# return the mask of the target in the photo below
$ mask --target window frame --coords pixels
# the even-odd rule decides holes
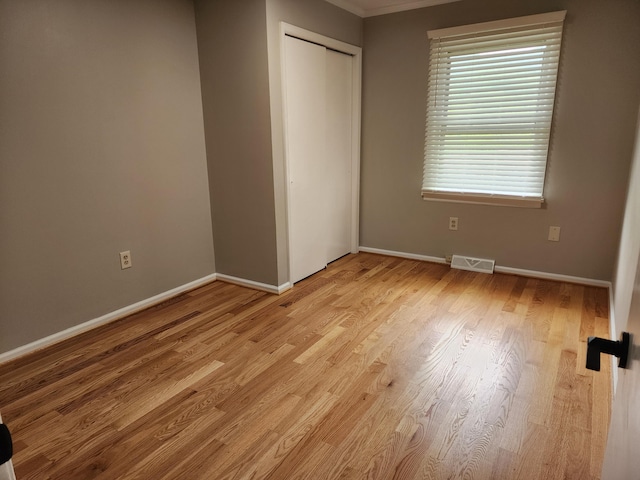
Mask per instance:
[[[444,73],[445,81],[433,86],[433,70],[447,62],[452,65],[453,52],[445,52],[443,62],[438,55],[434,64],[433,48],[430,48],[429,63],[429,87],[427,111],[427,125],[425,131],[424,167],[423,172],[422,196],[424,200],[464,203],[471,203],[536,208],[541,208],[544,203],[544,186],[549,157],[549,147],[557,85],[562,37],[563,24],[567,11],[558,11],[549,13],[442,29],[428,31],[428,37],[430,41],[460,37],[468,36],[470,46],[477,42],[477,36],[496,33],[500,31],[520,33],[525,39],[531,28],[552,24],[560,25],[560,33],[557,52],[558,60],[552,64],[553,94],[550,98],[548,127],[543,135],[544,165],[539,157],[536,166],[538,173],[535,178],[540,181],[540,168],[543,168],[540,192],[521,194],[474,191],[464,187],[459,190],[435,185],[429,185],[427,174],[428,169],[446,167],[446,161],[438,160],[430,160],[428,150],[434,150],[430,143],[436,140],[444,141],[446,124],[432,128],[436,133],[430,132],[431,107],[436,113],[440,107],[431,106],[432,99],[448,101],[450,95],[444,91],[450,89],[451,67]],[[544,57],[540,63],[541,72],[548,66]],[[532,121],[528,131],[533,131],[536,118],[531,116]],[[494,161],[494,166],[506,161],[503,157]],[[496,46],[504,52],[508,44]],[[472,146],[470,155],[477,155],[480,149],[474,152]],[[536,99],[542,96],[539,89],[536,93]],[[448,106],[443,109],[447,114],[450,110]],[[505,126],[502,132],[508,131]],[[545,46],[542,40],[540,46]],[[549,54],[545,52],[543,57]]]

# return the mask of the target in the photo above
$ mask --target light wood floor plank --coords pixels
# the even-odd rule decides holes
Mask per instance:
[[[362,253],[344,257],[279,297],[216,281],[124,319],[0,366],[0,408],[15,440],[14,466],[20,479],[405,479],[597,479],[601,468],[609,420],[611,364],[605,359],[600,374],[584,369],[587,335],[608,336],[608,295],[605,289],[499,274],[489,275],[453,270],[443,265]]]

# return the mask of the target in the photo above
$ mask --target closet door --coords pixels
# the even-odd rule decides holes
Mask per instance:
[[[329,221],[324,202],[326,198],[325,166],[326,110],[326,51],[324,47],[287,36],[285,40],[285,89],[287,152],[289,183],[289,193],[288,206],[289,210],[290,266],[291,281],[296,282],[324,268],[327,263],[327,253],[326,226]]]
[[[352,56],[327,49],[326,54],[326,123],[325,154],[324,162],[326,166],[325,177],[327,195],[325,199],[326,216],[329,220],[326,226],[326,236],[327,264],[351,252],[352,207],[352,165],[351,161],[352,145]]]

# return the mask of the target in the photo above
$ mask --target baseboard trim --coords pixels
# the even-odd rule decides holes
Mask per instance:
[[[216,280],[217,274],[212,274],[170,290],[120,309],[97,318],[69,328],[17,348],[0,354],[0,364],[28,354],[68,339],[108,323],[125,317],[160,303],[182,293],[189,291]]]
[[[611,282],[600,280],[538,271],[509,267],[499,266],[495,266],[495,272],[542,279],[559,281],[597,287],[607,288],[611,288]],[[445,258],[414,254],[360,246],[359,251],[364,252],[417,260],[432,262],[433,263],[446,264]]]
[[[607,281],[567,275],[516,268],[495,266],[495,272],[529,277],[534,278],[557,281],[604,288],[610,288],[611,283]]]
[[[275,294],[280,294],[292,288],[291,282],[287,282],[279,286],[272,285],[258,282],[223,274],[217,274],[217,279],[224,282],[253,289]]]
[[[447,263],[445,258],[422,255],[403,252],[393,251],[375,248],[360,246],[359,249],[360,252],[371,253],[415,260],[431,262],[432,263],[445,264]]]

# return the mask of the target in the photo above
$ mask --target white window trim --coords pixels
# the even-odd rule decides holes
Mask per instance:
[[[530,198],[517,196],[497,195],[472,193],[458,192],[443,192],[423,191],[422,196],[423,200],[458,203],[467,203],[484,205],[505,206],[532,208],[542,208],[544,202],[544,198]]]
[[[428,38],[433,39],[452,36],[472,34],[488,32],[495,30],[528,26],[533,26],[548,23],[563,22],[566,16],[566,11],[557,11],[548,13],[527,16],[508,19],[454,27],[432,30],[428,31]]]

